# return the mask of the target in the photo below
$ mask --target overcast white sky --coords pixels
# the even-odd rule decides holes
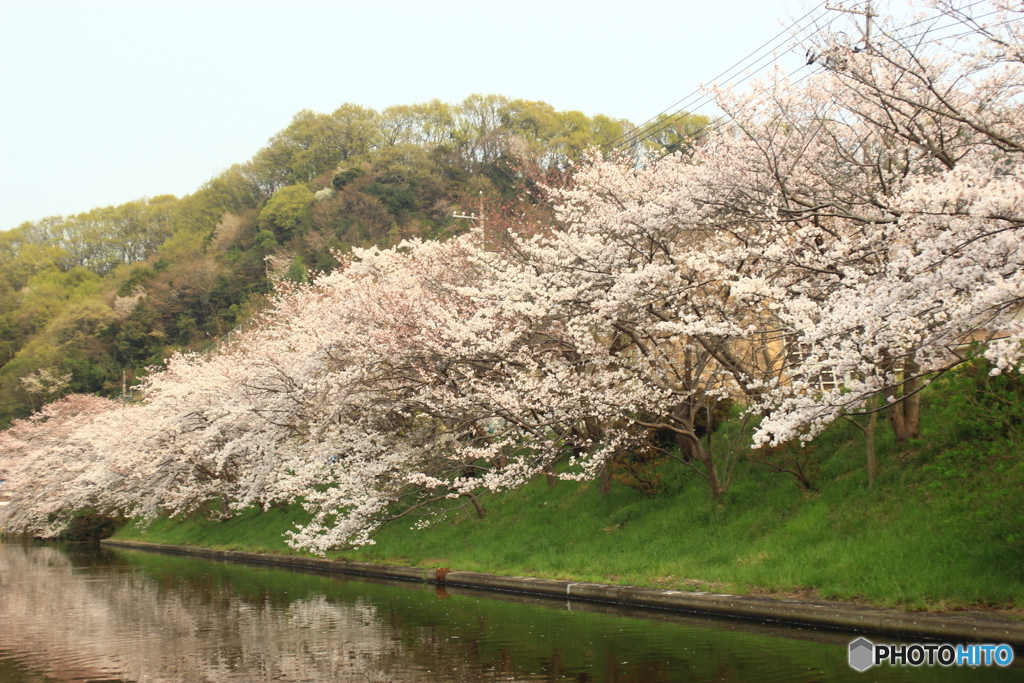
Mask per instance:
[[[438,98],[454,103],[475,92],[546,101],[555,107],[642,121],[666,109],[819,4],[814,0],[515,0],[386,0],[351,2],[340,0],[0,0],[0,230],[50,215],[69,214],[158,194],[186,195],[229,165],[247,160],[300,109],[330,112],[346,101],[377,108]]]

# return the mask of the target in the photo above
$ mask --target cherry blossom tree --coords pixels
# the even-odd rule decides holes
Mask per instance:
[[[0,490],[10,496],[10,504],[0,508],[0,527],[10,533],[54,536],[63,528],[69,515],[78,509],[105,505],[94,494],[107,484],[112,475],[107,469],[100,453],[92,448],[88,434],[96,419],[116,410],[117,404],[109,399],[88,395],[72,394],[45,406],[28,418],[16,421],[0,435]]]
[[[1024,351],[1024,203],[1020,7],[998,4],[1003,23],[983,24],[941,1],[934,10],[964,26],[970,40],[946,48],[898,27],[885,27],[868,46],[851,46],[824,34],[816,39],[823,70],[796,83],[777,71],[743,93],[711,90],[730,120],[687,151],[642,165],[594,157],[577,171],[571,186],[548,191],[555,217],[547,224],[505,218],[500,239],[480,228],[444,242],[406,241],[392,249],[354,249],[334,272],[303,283],[281,280],[272,305],[254,324],[207,354],[180,354],[145,381],[142,402],[123,406],[69,397],[0,436],[2,474],[17,495],[0,520],[10,529],[49,532],[76,507],[97,506],[147,518],[200,511],[226,516],[247,507],[303,503],[312,519],[290,533],[289,544],[321,553],[339,546],[367,544],[381,524],[417,513],[466,505],[485,515],[481,493],[517,487],[538,476],[584,479],[608,473],[608,462],[675,436],[675,447],[662,450],[702,475],[716,501],[728,492],[737,453],[699,430],[697,416],[727,399],[741,401],[759,421],[754,445],[812,438],[837,417],[885,409],[901,441],[917,434],[919,392],[931,377],[963,362],[968,344],[979,343],[997,372],[1020,370]]]
[[[1001,371],[1020,364],[1021,322],[1013,319],[1024,301],[1021,285],[1021,120],[1020,7],[1003,3],[993,25],[983,25],[947,4],[939,4],[939,9],[967,29],[968,39],[953,50],[939,42],[935,32],[888,28],[863,49],[852,49],[829,35],[821,39],[828,69],[798,88],[774,82],[762,86],[761,97],[722,97],[736,120],[749,122],[742,130],[763,173],[736,176],[743,197],[763,197],[764,211],[748,205],[730,207],[761,216],[763,257],[777,277],[784,264],[781,296],[773,308],[805,353],[786,384],[775,387],[761,407],[772,415],[762,423],[760,438],[778,442],[803,430],[808,438],[843,411],[858,410],[873,396],[882,395],[899,441],[917,435],[919,394],[923,378],[961,363],[967,342],[989,342],[986,353]],[[835,380],[826,391],[817,382],[824,376]]]

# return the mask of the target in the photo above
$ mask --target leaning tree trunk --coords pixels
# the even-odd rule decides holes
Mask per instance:
[[[675,435],[676,444],[680,452],[680,456],[684,462],[689,463],[697,457],[697,450],[700,445],[695,443],[693,439],[688,435],[676,432]],[[691,403],[681,403],[674,408],[672,414],[674,419],[680,423],[686,425],[688,429],[692,432],[696,413],[696,409]]]
[[[467,497],[473,505],[477,513],[479,518],[484,518],[486,515],[486,510],[479,501],[478,497],[473,494],[468,492],[462,494],[463,497]]]
[[[882,368],[891,379],[892,383],[883,393],[884,399],[889,403],[886,412],[895,437],[898,444],[906,444],[908,440],[919,436],[920,410],[920,399],[919,392],[921,385],[919,377],[920,366],[912,360],[902,360],[892,358],[885,354],[886,358]]]
[[[705,467],[705,471],[710,488],[713,500],[717,502],[726,491],[722,484],[718,474],[717,468],[713,458],[710,453],[697,443],[698,458]]]
[[[870,411],[868,420],[866,425],[860,423],[852,416],[843,416],[846,420],[854,425],[861,430],[865,438],[865,447],[867,464],[868,486],[869,490],[873,488],[877,472],[877,468],[875,438],[878,414],[878,409],[876,409],[876,398],[872,397],[866,404],[866,408]]]
[[[546,478],[549,489],[554,488],[558,481],[558,478],[555,472],[551,463],[544,466],[543,471]]]
[[[920,367],[911,361],[907,361],[904,366],[904,373],[905,380],[902,385],[902,396],[896,386],[885,392],[885,396],[891,403],[887,411],[891,426],[898,444],[906,444],[908,440],[919,436],[920,422],[920,381],[917,377]]]
[[[599,420],[589,416],[583,420],[583,429],[574,428],[583,443],[588,444],[584,450],[591,453],[597,448],[603,434],[603,426]],[[612,464],[609,457],[604,455],[600,472],[600,491],[602,496],[608,496],[611,490],[612,470]]]
[[[865,432],[865,441],[867,461],[868,484],[868,488],[872,489],[874,485],[877,470],[875,440],[875,432],[877,421],[877,412],[872,410]]]
[[[699,406],[686,402],[677,405],[672,412],[673,421],[681,428],[675,430],[676,442],[679,447],[681,460],[689,465],[699,472],[700,470],[692,465],[694,460],[700,462],[704,469],[702,473],[708,482],[713,500],[718,501],[727,490],[727,486],[722,482],[712,453],[702,444],[695,431],[694,422]],[[710,426],[710,414],[708,420]]]

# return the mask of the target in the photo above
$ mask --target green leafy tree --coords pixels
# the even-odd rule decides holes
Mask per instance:
[[[147,299],[143,299],[134,308],[127,318],[116,326],[113,337],[113,348],[117,362],[122,368],[132,370],[134,375],[149,365],[162,362],[161,346],[165,336],[158,322],[157,314],[152,305]]]
[[[292,260],[291,264],[285,276],[286,278],[296,282],[308,282],[309,278],[309,271],[301,255],[297,254]]]
[[[312,226],[312,214],[313,194],[305,185],[294,185],[280,189],[269,199],[259,215],[258,224],[261,229],[271,231],[279,242],[285,242],[295,236],[303,233]]]
[[[684,152],[690,149],[702,139],[704,135],[712,130],[714,123],[709,117],[687,113],[671,114],[661,114],[652,122],[646,125],[639,137],[644,139],[644,146],[658,154],[671,153],[680,151]]]

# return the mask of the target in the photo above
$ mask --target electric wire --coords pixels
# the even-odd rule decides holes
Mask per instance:
[[[605,148],[614,147],[618,149],[631,146],[660,132],[675,123],[681,116],[710,102],[712,98],[702,89],[698,89],[683,99],[676,102],[668,109],[664,110],[644,123],[637,126],[605,146]],[[772,41],[763,45],[739,62],[719,73],[714,80],[733,76],[737,71],[744,70],[753,73],[757,73],[784,56],[786,52],[779,55],[763,66],[756,66],[774,53],[791,38],[787,38],[782,43],[772,44],[767,53],[760,56],[751,64],[747,61]],[[808,28],[804,27],[794,32],[799,34]],[[790,31],[795,24],[791,24],[784,32]],[[673,109],[675,113],[669,114]]]
[[[673,115],[668,117],[658,125],[645,131],[643,135],[639,135],[617,146],[616,149],[622,149],[628,146],[631,146],[650,138],[672,126],[680,118],[690,113],[686,111],[678,111]],[[902,40],[925,35],[940,30],[951,28],[965,22],[962,20],[939,28],[932,27],[925,31],[907,36],[900,36]],[[686,133],[683,137],[693,140],[701,133],[713,126],[718,122],[712,122],[691,133]],[[933,21],[937,21],[938,17],[928,17],[900,27],[902,31],[921,24]],[[782,53],[775,59],[757,71],[761,71],[772,63],[776,62],[788,53],[799,49],[799,45],[795,45]],[[976,0],[960,9],[962,11],[986,2],[989,0]],[[953,36],[944,36],[938,40],[946,39],[970,34],[976,31],[972,30],[962,34],[957,34]],[[705,96],[697,103],[701,105],[711,102],[711,97]],[[737,85],[744,82],[753,76],[756,72],[750,73],[734,85]],[[972,20],[982,19],[998,12],[992,12],[976,17],[972,17]],[[925,41],[923,44],[937,41]],[[637,130],[643,127],[641,126],[632,130]],[[650,121],[642,125],[648,125]],[[833,23],[830,21],[829,26]]]
[[[816,12],[824,8],[824,1],[808,12],[741,59],[718,74],[713,80],[717,80],[743,67],[748,60],[762,51],[765,47],[775,44],[778,38],[791,32],[793,28]],[[628,138],[662,116],[670,111],[677,111],[688,100],[702,91],[697,90],[668,107],[658,114],[639,125],[624,133],[604,146],[605,148],[620,147],[632,143],[626,142],[620,144],[620,141]],[[777,49],[773,45],[772,50]],[[803,31],[806,27],[798,30]],[[763,59],[763,55],[758,60]]]
[[[669,127],[688,112],[678,111],[655,127],[647,130],[644,134],[635,136],[619,144],[615,148],[620,150],[628,146],[633,146],[653,136]],[[940,27],[930,27],[925,31],[914,34],[903,34],[898,37],[904,40],[925,35],[964,24],[966,20],[959,20],[951,24]],[[734,86],[744,82],[783,57],[788,53],[797,50],[800,46],[794,45],[780,54],[774,59],[756,72],[750,72]],[[720,124],[716,120],[696,130],[682,135],[683,139],[696,140],[699,135],[708,129]],[[960,34],[944,35],[928,41],[923,41],[921,45],[977,33],[976,28]],[[938,17],[928,17],[900,27],[901,32],[921,24],[937,21]],[[999,13],[997,10],[975,17],[969,17],[973,22]],[[966,10],[988,1],[986,0],[976,0],[960,9]],[[669,149],[656,158],[661,159],[677,150]],[[987,28],[992,28],[1020,20],[1015,19],[999,23]],[[792,83],[795,85],[802,81],[812,73],[808,73]],[[650,123],[651,119],[646,123],[631,130],[630,134],[642,128]],[[723,131],[733,128],[734,124],[725,124]],[[813,10],[797,21],[801,21],[816,10]],[[710,102],[710,97],[706,96],[701,98]],[[806,29],[806,27],[797,31],[797,35]],[[627,135],[623,135],[616,139],[620,140]],[[806,63],[801,69],[811,65]],[[794,22],[791,27],[799,22]],[[763,55],[758,61],[764,58]],[[815,32],[820,32],[821,28]],[[611,143],[605,147],[610,147]]]
[[[616,148],[620,148],[640,142],[664,130],[672,125],[678,118],[687,114],[685,110],[680,112],[677,108],[677,112],[660,123],[657,127],[644,131],[644,135],[639,135],[616,146]],[[928,17],[905,25],[900,29],[903,30],[925,23],[932,21],[936,21],[937,17]],[[777,61],[790,52],[793,52],[799,49],[799,45],[794,45],[780,54],[768,64],[758,70],[762,70],[771,64]],[[630,134],[643,128],[648,125],[658,117],[654,117],[641,125],[636,127],[625,135],[621,136],[605,147],[609,147],[617,141]],[[926,31],[918,34],[912,34],[908,37],[914,37],[927,34],[935,31],[947,28],[963,23],[963,19],[961,21],[941,27],[940,29],[930,28]],[[988,0],[976,0],[960,9],[963,11],[984,3],[988,2]],[[710,102],[710,97],[705,95],[695,104],[702,105]],[[816,10],[811,10],[788,28],[788,30],[814,12]],[[816,30],[815,33],[828,29],[834,20],[833,18],[823,29]],[[978,17],[972,17],[973,20],[981,19],[997,12],[992,12]],[[794,39],[801,32],[805,31],[806,27],[794,32]],[[741,83],[749,79],[752,74],[749,74],[740,81]],[[764,47],[763,45],[752,53],[753,55]],[[776,50],[780,46],[773,46],[772,51]],[[757,60],[758,62],[765,58],[767,54]],[[733,71],[737,67],[733,67],[726,71]],[[704,131],[708,126],[705,126],[699,130]],[[663,116],[666,112],[663,112],[657,116]],[[695,109],[692,106],[687,109]],[[693,93],[692,97],[698,93]],[[811,36],[805,36],[804,39]]]

